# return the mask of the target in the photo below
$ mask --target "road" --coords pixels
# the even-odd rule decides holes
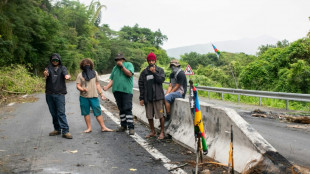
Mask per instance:
[[[79,101],[79,95],[74,82],[66,84],[69,92],[66,96],[66,113],[70,128],[70,131],[73,136],[72,140],[65,139],[60,136],[47,136],[53,130],[52,121],[45,99],[45,94],[37,94],[33,96],[39,99],[32,103],[22,103],[0,108],[0,173],[33,173],[46,174],[53,173],[66,174],[113,173],[117,174],[132,173],[171,173],[167,170],[184,164],[188,165],[179,170],[171,170],[190,173],[193,168],[192,163],[195,159],[195,155],[185,148],[168,139],[160,141],[155,138],[147,139],[143,138],[149,133],[148,127],[135,120],[136,129],[136,135],[130,137],[128,133],[106,132],[101,132],[98,124],[93,116],[91,117],[93,129],[93,133],[82,133],[86,127],[84,119],[80,114]],[[120,125],[114,122],[117,118],[118,112],[116,107],[111,101],[101,101],[102,105],[106,110],[103,115],[107,127],[115,130]],[[215,173],[221,173],[224,169],[218,168],[211,167]]]

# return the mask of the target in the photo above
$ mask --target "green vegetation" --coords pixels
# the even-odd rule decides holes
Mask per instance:
[[[37,92],[42,92],[45,85],[45,84],[42,78],[37,77],[33,77],[31,73],[25,68],[19,65],[17,66],[1,67],[0,70],[0,100],[0,104],[3,98],[8,95],[23,94],[29,94]]]
[[[18,64],[25,65],[31,72],[41,74],[45,67],[48,63],[48,59],[52,52],[56,52],[60,54],[64,64],[73,75],[79,71],[79,63],[81,59],[88,57],[94,61],[96,70],[101,73],[104,72],[110,72],[114,65],[114,58],[118,53],[123,52],[126,58],[134,64],[136,70],[140,70],[141,64],[145,62],[145,57],[151,50],[157,55],[159,62],[165,64],[169,62],[169,58],[164,50],[159,47],[167,40],[167,36],[163,35],[159,29],[154,32],[147,28],[141,28],[137,24],[133,27],[125,26],[119,31],[114,31],[110,29],[108,25],[99,26],[101,19],[101,10],[106,7],[98,1],[93,1],[87,6],[77,1],[71,0],[66,0],[58,1],[53,5],[47,0],[27,0],[23,1],[13,0],[0,0],[0,66],[8,66],[12,64]]]
[[[310,94],[310,37],[306,37],[289,44],[288,40],[280,41],[275,45],[271,45],[261,46],[258,52],[258,56],[252,56],[241,53],[234,54],[232,53],[222,52],[219,60],[214,53],[204,54],[200,54],[192,52],[181,56],[181,60],[191,65],[196,75],[190,78],[201,86],[207,86],[256,90],[296,93],[301,93]],[[285,108],[285,101],[273,99],[262,99],[263,105],[279,108]],[[309,104],[302,102],[290,102],[289,109],[310,111]],[[258,98],[241,96],[239,101],[252,104],[258,104]],[[229,94],[225,94],[223,99],[231,101],[237,101],[237,97],[233,97]],[[212,98],[222,99],[220,95],[217,94],[209,96]],[[203,91],[202,95],[206,96]]]

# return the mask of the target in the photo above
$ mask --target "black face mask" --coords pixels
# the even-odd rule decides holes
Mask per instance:
[[[96,74],[94,70],[91,70],[91,69],[90,65],[86,65],[82,67],[83,70],[82,75],[86,81],[88,81],[96,76]]]
[[[86,71],[90,69],[90,65],[86,65],[82,67],[83,71]]]

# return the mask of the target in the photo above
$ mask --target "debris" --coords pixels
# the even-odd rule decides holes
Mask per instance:
[[[251,115],[254,117],[261,117],[266,118],[267,116],[268,115],[256,113]]]
[[[87,165],[90,167],[95,167],[95,165]]]
[[[137,171],[137,169],[131,168],[128,170],[133,171]]]
[[[34,147],[34,149],[38,149],[38,147]]]
[[[79,167],[83,167],[85,165],[83,164],[78,163],[76,166]]]
[[[8,106],[12,106],[16,103],[14,102],[10,103],[9,102]]]
[[[292,128],[301,129],[305,129],[310,128],[310,125],[289,125],[286,127]]]
[[[117,167],[111,167],[114,169],[119,168]]]
[[[73,153],[77,153],[78,151],[79,150],[76,150],[72,151],[69,152]]]
[[[206,169],[202,171],[201,174],[210,174],[210,170],[208,169]]]
[[[64,153],[73,153],[73,154],[78,152],[78,150],[69,151],[71,150],[69,150],[65,151],[64,149]]]
[[[0,152],[5,152],[7,150],[0,150]]]
[[[169,171],[172,171],[185,166],[189,164],[187,163],[184,164],[179,166],[169,169]]]
[[[192,154],[194,152],[190,151],[186,151],[186,154]]]
[[[296,116],[298,117],[292,116],[283,116],[285,117],[287,121],[297,123],[306,124],[310,124],[310,117],[304,116],[300,117]]]

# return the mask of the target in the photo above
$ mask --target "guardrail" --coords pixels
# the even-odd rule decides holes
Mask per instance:
[[[238,102],[240,101],[239,98],[240,95],[258,97],[259,99],[259,104],[261,107],[261,98],[268,98],[281,99],[286,101],[286,110],[290,109],[289,108],[289,101],[295,101],[310,102],[310,94],[289,93],[277,92],[262,91],[250,90],[235,89],[229,88],[221,88],[202,86],[197,86],[196,89],[199,90],[210,92],[212,92],[221,93],[222,101],[223,99],[223,93],[232,94],[238,95]],[[168,82],[164,82],[165,84],[169,84]],[[208,96],[209,98],[209,94],[208,92]]]

